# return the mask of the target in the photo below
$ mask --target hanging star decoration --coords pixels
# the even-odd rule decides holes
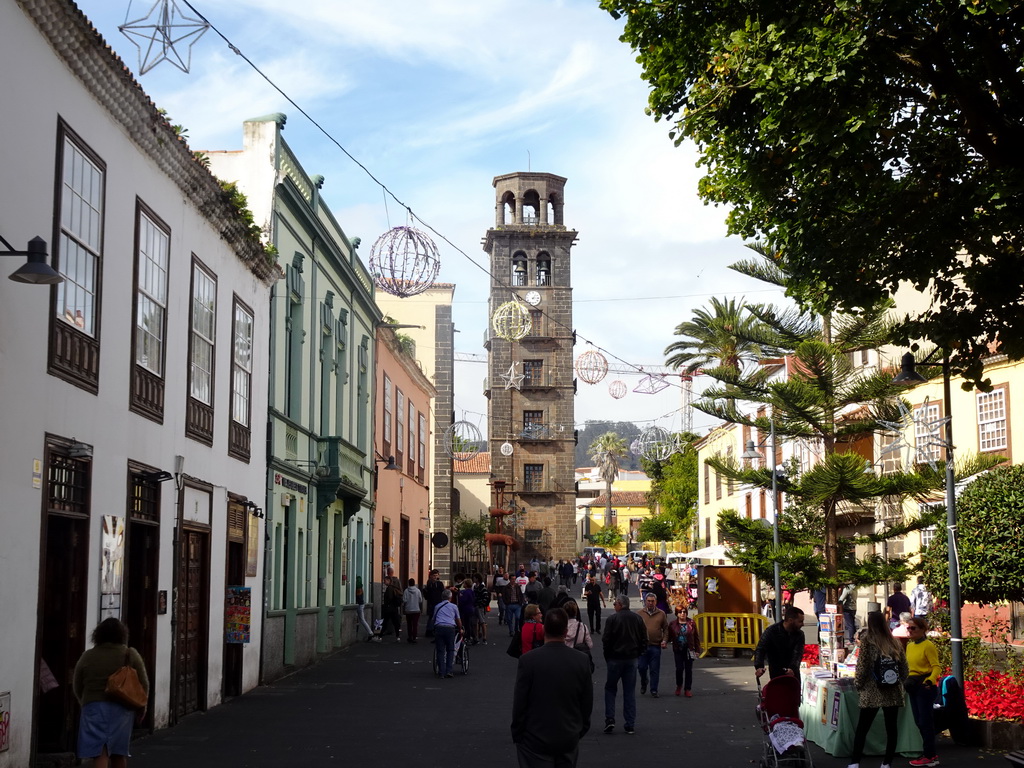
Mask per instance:
[[[139,49],[140,75],[144,75],[162,61],[167,61],[184,72],[189,73],[192,47],[210,26],[205,20],[189,16],[182,11],[176,0],[156,0],[146,15],[119,26],[119,30]],[[187,53],[184,58],[176,46],[187,42]]]
[[[901,417],[896,421],[881,420],[877,422],[881,431],[886,432],[895,436],[895,441],[881,450],[882,455],[902,450],[904,463],[908,465],[915,461],[926,461],[933,471],[937,469],[936,459],[937,453],[933,448],[946,448],[946,442],[940,436],[940,428],[948,422],[950,417],[928,419],[930,402],[927,397],[919,408],[912,410],[901,401],[897,402]],[[914,429],[916,446],[907,441],[906,436],[912,426]]]
[[[516,367],[520,363],[517,361],[513,361],[507,374],[501,374],[501,378],[505,381],[505,390],[513,389],[520,390],[523,382],[525,378],[525,374],[516,372]]]
[[[633,390],[633,392],[643,394],[656,394],[669,386],[665,376],[661,374],[647,374]]]
[[[937,448],[942,449],[946,448],[946,442],[940,431],[945,424],[950,421],[950,416],[932,419],[928,419],[929,407],[929,398],[926,398],[920,408],[916,410],[913,419],[916,426],[917,460],[927,462],[933,471],[937,470],[936,458],[938,454]]]

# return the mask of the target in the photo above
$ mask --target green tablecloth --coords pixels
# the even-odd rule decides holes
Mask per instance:
[[[803,696],[799,714],[804,723],[806,737],[833,756],[848,757],[851,753],[859,714],[858,695],[852,684],[852,678],[838,680],[831,678],[814,678],[808,671],[802,671],[801,678]],[[899,711],[897,753],[914,756],[921,754],[922,744],[920,733],[914,721],[910,706],[908,701]],[[883,755],[885,750],[885,733],[883,712],[878,711],[867,738],[864,753],[868,755]]]

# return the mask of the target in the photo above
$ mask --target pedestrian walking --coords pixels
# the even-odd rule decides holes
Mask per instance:
[[[144,719],[146,708],[135,710],[105,693],[109,677],[123,666],[130,666],[137,674],[141,685],[148,697],[149,681],[143,660],[135,649],[128,647],[128,631],[126,626],[116,618],[112,617],[102,620],[92,633],[93,647],[83,653],[76,665],[73,677],[73,692],[82,708],[77,743],[78,758],[92,758],[95,768],[126,768],[134,722]]]
[[[852,645],[857,627],[856,616],[858,593],[856,585],[851,583],[844,587],[839,596],[839,602],[842,607],[844,618],[844,622],[846,641],[848,645]]]
[[[403,593],[402,601],[403,609],[406,618],[407,640],[410,643],[417,643],[419,621],[424,603],[424,598],[421,590],[417,587],[415,578],[409,578],[407,586]]]
[[[659,698],[659,683],[661,659],[661,652],[667,645],[669,624],[666,613],[657,606],[657,597],[652,592],[645,597],[644,607],[637,611],[637,615],[643,620],[647,635],[647,647],[638,660],[638,671],[640,679],[640,695],[646,694],[649,684],[652,698]]]
[[[882,709],[886,733],[886,745],[881,768],[890,768],[896,752],[898,733],[898,709],[904,706],[905,697],[904,684],[908,675],[908,664],[901,644],[892,634],[882,613],[878,611],[872,611],[867,616],[866,630],[861,639],[855,673],[855,686],[858,692],[860,711],[848,768],[858,768],[869,731],[879,709]]]
[[[604,691],[605,703],[605,734],[613,734],[615,727],[615,706],[618,687],[621,680],[623,695],[623,717],[625,734],[635,733],[636,711],[636,684],[638,660],[647,647],[647,634],[643,620],[629,609],[629,597],[621,594],[613,602],[615,613],[607,620],[602,638],[603,656],[605,660],[607,675]]]
[[[887,600],[886,604],[885,617],[888,621],[890,630],[897,628],[900,623],[900,615],[905,612],[911,612],[911,601],[908,596],[904,594],[902,584],[897,583],[893,585],[893,593]]]
[[[601,634],[601,620],[602,616],[601,611],[605,604],[605,600],[601,585],[597,582],[595,574],[592,571],[588,576],[587,581],[584,587],[583,594],[586,600],[588,616],[591,632]]]
[[[520,632],[522,621],[522,611],[525,601],[525,597],[522,590],[518,584],[513,581],[509,581],[503,588],[504,595],[506,622],[510,638]]]
[[[588,732],[593,701],[593,688],[588,660],[584,656],[566,645],[568,617],[563,609],[553,608],[546,614],[543,625],[544,645],[528,654],[524,653],[519,659],[514,691],[511,730],[512,739],[515,744],[520,768],[573,768],[577,765],[579,740]]]
[[[465,632],[465,639],[472,645],[477,644],[477,619],[476,594],[473,588],[473,580],[466,577],[462,582],[462,588],[459,592],[457,598],[460,615]]]
[[[760,679],[767,667],[770,678],[786,675],[797,675],[803,657],[804,643],[803,625],[804,615],[802,610],[794,606],[788,606],[783,611],[783,621],[769,626],[762,634],[755,651],[753,659],[756,677]]]
[[[400,641],[402,600],[403,590],[399,582],[398,577],[393,575],[393,570],[389,566],[388,575],[384,577],[382,599],[382,625],[378,636],[381,640],[388,632],[393,627],[396,642]]]
[[[499,625],[505,624],[506,619],[506,604],[504,587],[509,584],[509,580],[505,575],[504,569],[499,566],[492,580],[492,591],[497,604]]]
[[[455,641],[457,634],[463,634],[464,630],[458,608],[452,601],[452,590],[446,589],[442,593],[442,600],[435,608],[433,614],[433,620],[435,651],[439,678],[452,678],[455,652]]]
[[[669,625],[668,632],[669,642],[672,649],[675,664],[676,696],[692,697],[692,672],[694,659],[702,653],[702,648],[696,623],[688,615],[688,608],[680,607],[675,610],[675,620]]]
[[[424,587],[423,591],[427,604],[427,624],[425,634],[428,638],[433,636],[433,614],[436,607],[442,600],[442,595],[445,588],[443,583],[440,579],[438,570],[434,569],[429,572],[428,579]]]
[[[936,697],[938,680],[942,670],[938,660],[938,652],[936,646],[927,637],[928,622],[924,617],[915,616],[910,621],[907,627],[910,639],[906,647],[906,658],[909,672],[905,688],[908,695],[916,724],[921,734],[923,755],[910,761],[910,766],[934,766],[939,764],[935,745],[936,731],[934,719],[934,705]]]
[[[520,642],[521,654],[525,654],[529,651],[539,647],[543,644],[543,627],[540,609],[536,604],[531,603],[526,605],[524,612],[524,620],[520,635]]]
[[[365,615],[365,595],[362,577],[357,575],[356,580],[355,596],[356,602],[356,615],[357,623],[356,632],[358,637],[358,627],[363,627],[367,634],[366,641],[369,642],[374,638],[374,633],[367,621]]]
[[[922,576],[919,576],[916,585],[909,596],[912,606],[912,611],[915,617],[922,617],[927,619],[931,612],[933,604],[933,598],[926,585]]]
[[[473,587],[475,599],[476,617],[475,636],[475,640],[487,644],[487,612],[489,609],[491,598],[491,594],[486,585],[483,576],[476,572],[473,576],[474,580]]]

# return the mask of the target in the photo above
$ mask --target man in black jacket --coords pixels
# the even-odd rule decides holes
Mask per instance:
[[[604,733],[611,734],[615,726],[615,702],[619,680],[622,680],[624,729],[626,734],[634,734],[636,711],[636,685],[638,658],[647,649],[648,641],[647,633],[643,620],[629,609],[629,597],[620,594],[613,602],[615,613],[606,620],[602,639],[603,653],[607,669],[607,678],[605,686],[605,722]]]
[[[431,570],[427,581],[422,591],[427,602],[428,619],[425,634],[428,638],[433,636],[433,618],[434,610],[441,601],[444,588],[443,582],[439,578],[439,570]]]
[[[768,627],[762,634],[754,654],[755,677],[759,678],[764,674],[766,663],[771,678],[787,675],[797,675],[804,652],[804,639],[803,628],[804,614],[802,610],[793,606],[789,606],[784,609],[782,621]]]
[[[593,698],[593,687],[588,657],[565,644],[568,618],[564,610],[552,607],[544,617],[544,645],[522,655],[519,660],[515,685],[511,728],[512,738],[516,745],[520,766],[577,766],[579,740],[589,729]]]

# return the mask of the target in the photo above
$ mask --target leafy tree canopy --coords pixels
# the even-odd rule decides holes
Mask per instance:
[[[667,514],[662,514],[643,519],[638,528],[636,537],[638,541],[675,541],[682,529],[678,519]]]
[[[460,515],[455,518],[454,525],[453,540],[458,544],[463,546],[475,543],[480,543],[484,542],[484,536],[488,532],[489,526],[488,522],[481,518],[476,520],[464,517]]]
[[[903,340],[922,338],[954,351],[952,366],[970,381],[983,380],[981,361],[994,341],[1013,359],[1024,357],[1024,266],[1020,255],[1024,234],[1024,20],[1024,6],[1004,0],[889,0],[884,3],[844,0],[825,6],[808,0],[701,3],[696,1],[601,0],[601,7],[626,21],[621,39],[634,49],[651,88],[648,113],[674,124],[669,134],[678,144],[687,138],[696,143],[705,172],[698,189],[706,203],[727,204],[729,232],[763,240],[784,259],[791,276],[787,292],[807,306],[857,312],[892,294],[903,280],[934,293],[935,303],[901,329]]]
[[[665,537],[647,537],[641,528],[640,540],[667,540],[687,535],[693,524],[698,496],[698,454],[691,444],[700,437],[692,433],[683,433],[680,437],[685,450],[673,454],[665,461],[654,461],[641,458],[641,466],[651,479],[651,489],[648,494],[648,502],[653,510],[657,505],[660,509],[660,516],[673,523],[675,536]]]
[[[1024,600],[1024,561],[1021,557],[1021,543],[1024,539],[1024,464],[997,469],[980,476],[964,488],[956,503],[957,518],[956,537],[960,569],[961,597],[964,601],[985,603]],[[931,545],[922,556],[922,572],[928,585],[937,596],[948,597],[948,549],[944,526],[940,524]],[[945,522],[945,509],[941,513],[941,521]]]
[[[605,526],[590,534],[590,540],[594,546],[613,547],[619,544],[624,540],[624,536],[618,526]]]

